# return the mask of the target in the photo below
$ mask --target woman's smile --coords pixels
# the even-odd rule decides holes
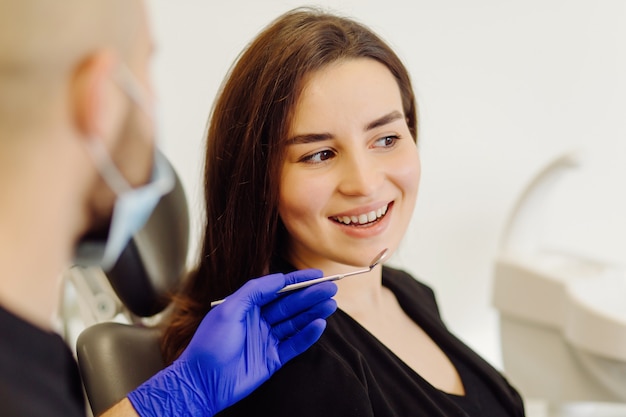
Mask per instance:
[[[346,212],[330,217],[333,220],[339,223],[346,225],[358,227],[367,226],[377,223],[384,217],[387,212],[389,207],[393,203],[388,203],[383,206],[369,211],[365,210],[356,210],[353,212]]]
[[[392,215],[392,204],[388,204],[377,210],[355,216],[343,216],[341,222],[333,217],[332,220],[342,233],[349,237],[358,239],[373,238],[385,232],[389,226]]]

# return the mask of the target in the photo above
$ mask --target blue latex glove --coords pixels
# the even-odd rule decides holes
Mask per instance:
[[[284,295],[275,293],[286,285],[321,277],[321,271],[311,269],[285,274],[276,274],[249,281],[206,315],[185,351],[174,363],[157,374],[127,396],[140,416],[211,416],[247,396],[288,361],[306,350],[319,339],[326,325],[325,319],[336,310],[336,302],[331,298],[337,291],[336,283],[328,282],[321,283]]]

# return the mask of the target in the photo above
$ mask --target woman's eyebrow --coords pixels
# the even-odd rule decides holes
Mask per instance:
[[[334,139],[334,135],[330,133],[311,133],[309,134],[304,134],[293,136],[287,140],[287,145],[314,143]],[[367,131],[386,125],[404,117],[402,113],[396,110],[389,113],[369,123],[365,126],[364,130]]]
[[[334,135],[327,133],[313,133],[307,134],[297,135],[288,139],[287,143],[288,145],[313,143],[323,141],[334,139]]]
[[[386,125],[396,120],[404,118],[403,114],[396,110],[389,113],[371,122],[366,125],[364,130],[367,131]]]

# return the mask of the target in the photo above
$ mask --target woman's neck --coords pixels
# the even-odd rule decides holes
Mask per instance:
[[[367,311],[368,312],[374,311],[381,307],[383,299],[382,274],[382,267],[379,265],[370,272],[353,276],[337,281],[338,291],[336,296],[334,297],[341,309],[353,316],[359,315]]]

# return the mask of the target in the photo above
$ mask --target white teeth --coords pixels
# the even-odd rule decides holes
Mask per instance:
[[[388,209],[388,204],[382,207],[374,211],[374,210],[367,213],[356,216],[350,216],[334,217],[334,220],[347,225],[354,224],[359,224],[363,225],[374,221],[379,218],[385,215]]]

